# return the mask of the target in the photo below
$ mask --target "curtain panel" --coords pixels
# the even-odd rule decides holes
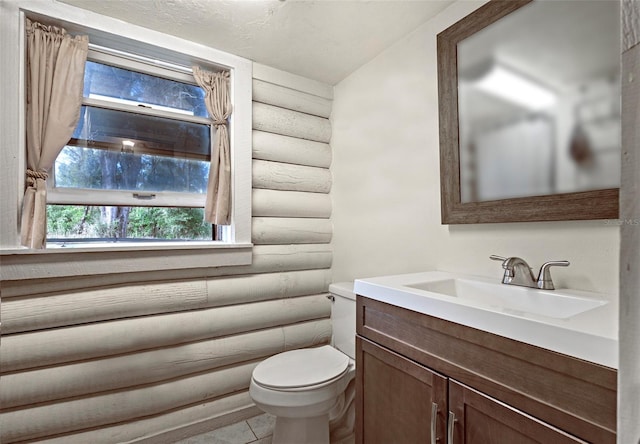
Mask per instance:
[[[39,250],[46,247],[46,180],[56,158],[73,133],[79,118],[82,100],[84,72],[88,49],[88,36],[70,36],[64,29],[53,26],[47,26],[27,19],[26,30],[27,37],[26,136],[27,158],[26,185],[21,214],[21,245]]]
[[[231,195],[230,143],[228,129],[228,119],[231,115],[232,109],[229,90],[230,75],[228,71],[213,73],[194,66],[192,71],[197,84],[205,91],[205,104],[216,129],[213,148],[211,155],[211,161],[205,206],[205,220],[218,225],[230,225]]]

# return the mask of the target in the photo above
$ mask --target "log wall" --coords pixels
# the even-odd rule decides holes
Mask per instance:
[[[252,238],[254,245],[252,265],[138,273],[115,272],[93,276],[8,280],[2,284],[0,376],[0,441],[4,444],[23,442],[74,443],[168,443],[260,413],[247,395],[251,372],[258,362],[280,351],[328,343],[331,335],[330,303],[327,297],[331,263],[331,161],[330,134],[331,88],[257,64],[254,71]]]

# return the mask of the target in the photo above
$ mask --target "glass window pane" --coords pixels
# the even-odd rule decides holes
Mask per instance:
[[[58,156],[55,163],[55,186],[62,187],[144,191],[154,192],[167,191],[205,194],[209,170],[211,137],[209,125],[193,123],[106,109],[83,106],[81,112],[81,118],[71,140]]]
[[[57,158],[55,164],[55,186],[59,187],[158,192],[165,191],[205,194],[206,190],[210,162],[190,159],[166,157],[73,146],[65,146]]]
[[[148,241],[167,240],[212,240],[212,225],[204,220],[204,210],[200,208],[171,208],[149,207],[58,205],[47,205],[47,241],[52,242],[91,242],[148,240]]]
[[[208,116],[204,100],[205,92],[198,86],[180,82],[111,66],[87,60],[85,68],[84,87],[84,97],[97,98],[136,105],[140,104],[160,109],[165,109],[186,114],[204,117]]]
[[[184,157],[200,159],[210,159],[211,135],[211,125],[195,123],[160,117],[88,106],[82,106],[78,124],[72,137],[90,144],[86,146],[119,151],[127,151],[140,154],[145,153],[173,157]]]

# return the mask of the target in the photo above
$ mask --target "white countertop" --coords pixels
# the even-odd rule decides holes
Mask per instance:
[[[568,318],[562,319],[525,313],[510,313],[459,300],[455,297],[414,288],[407,286],[430,281],[436,281],[446,279],[469,279],[490,283],[500,283],[494,280],[481,277],[435,271],[354,280],[354,293],[379,301],[467,326],[616,369],[618,368],[618,303],[610,295],[572,290],[559,290],[584,298],[590,298],[607,301],[603,305]]]

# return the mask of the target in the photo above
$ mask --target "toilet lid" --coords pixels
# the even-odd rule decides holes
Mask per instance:
[[[330,380],[339,376],[346,371],[349,364],[349,357],[330,346],[323,346],[317,348],[294,350],[278,354],[267,359],[259,364],[253,371],[253,380],[263,386],[278,389],[288,389],[316,385]]]

